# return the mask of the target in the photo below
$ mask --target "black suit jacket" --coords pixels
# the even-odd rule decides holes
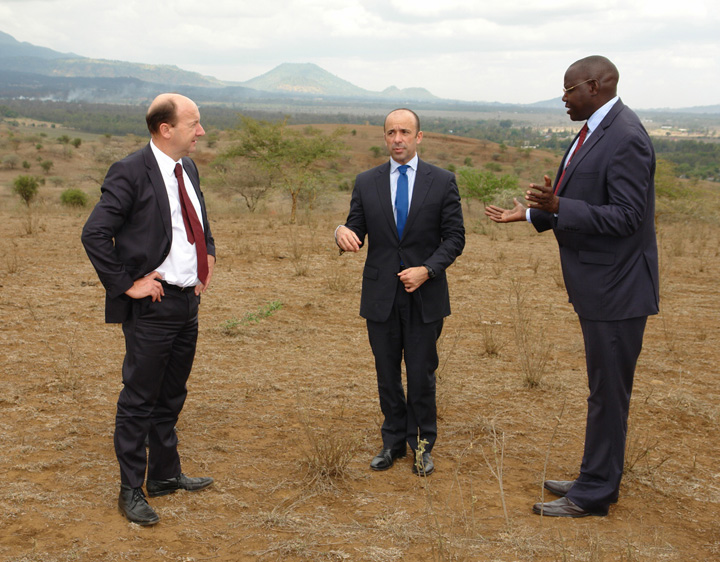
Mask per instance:
[[[101,197],[83,228],[82,241],[90,260],[106,290],[105,318],[108,323],[123,322],[128,316],[131,300],[125,293],[135,281],[151,272],[161,265],[169,253],[172,240],[172,224],[167,190],[149,143],[143,148],[111,166],[101,188]],[[200,202],[208,254],[215,256],[215,247],[207,217],[204,199],[199,186],[199,174],[193,161],[189,158],[183,158],[183,166],[189,177]]]
[[[539,232],[552,228],[559,244],[562,269],[569,298],[579,316],[589,320],[614,321],[656,314],[659,306],[658,256],[654,223],[655,195],[654,185],[655,155],[650,139],[636,114],[618,100],[570,162],[559,190],[560,204],[557,217],[544,211],[531,210],[530,220]],[[561,177],[562,164],[556,177]]]
[[[462,252],[465,242],[462,212],[459,193],[454,174],[419,160],[409,212],[402,239],[398,239],[390,186],[390,161],[358,175],[355,182],[349,213],[345,226],[354,231],[362,242],[368,237],[368,251],[363,274],[360,315],[370,321],[383,322],[388,319],[395,298],[401,262],[405,267],[429,265],[437,276],[424,282],[413,295],[420,306],[423,322],[438,321],[451,313],[446,270]]]

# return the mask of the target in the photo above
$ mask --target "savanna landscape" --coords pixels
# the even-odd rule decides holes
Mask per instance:
[[[443,327],[438,374],[439,437],[433,453],[436,473],[425,479],[412,475],[409,457],[386,472],[372,472],[367,466],[380,445],[380,415],[372,356],[358,308],[364,254],[339,256],[332,230],[345,219],[354,174],[384,161],[381,127],[360,124],[347,126],[333,137],[340,152],[316,168],[318,182],[298,195],[294,223],[287,184],[268,188],[251,211],[227,169],[214,165],[233,142],[227,131],[207,132],[196,153],[218,253],[214,277],[202,301],[198,350],[185,407],[177,427],[185,474],[214,476],[215,486],[195,494],[183,492],[149,500],[162,521],[149,529],[129,523],[117,510],[119,473],[111,439],[124,349],[120,326],[103,324],[104,292],[80,244],[80,232],[109,164],[146,143],[142,136],[91,135],[18,118],[16,124],[0,123],[0,464],[0,560],[8,562],[130,561],[219,562],[248,561],[688,561],[720,560],[720,369],[719,330],[720,226],[717,182],[664,177],[673,185],[658,197],[656,221],[661,260],[661,313],[649,319],[631,405],[625,474],[619,502],[606,518],[550,519],[532,514],[532,504],[543,499],[542,480],[575,478],[582,454],[587,392],[582,335],[564,289],[554,236],[538,234],[527,224],[497,225],[484,218],[481,199],[465,197],[466,251],[448,271],[453,312]],[[421,157],[442,167],[470,168],[515,176],[519,182],[492,195],[494,202],[507,205],[530,182],[554,173],[561,153],[508,147],[487,141],[430,133],[423,138]],[[13,191],[14,180],[24,173],[44,180],[27,203]],[[74,188],[88,196],[86,206],[61,204],[61,193]],[[335,125],[294,128],[299,136],[332,135]]]

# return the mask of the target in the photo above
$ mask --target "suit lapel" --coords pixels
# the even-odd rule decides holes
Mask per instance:
[[[418,159],[418,168],[415,175],[415,180],[412,194],[412,198],[407,220],[404,228],[403,235],[411,229],[415,219],[417,216],[420,208],[421,208],[428,193],[432,182],[432,177],[430,174],[430,168],[422,161]]]
[[[597,143],[602,139],[605,134],[605,129],[609,127],[614,119],[624,107],[620,99],[618,100],[606,116],[583,144],[566,169],[562,184],[558,193],[558,195],[562,194],[569,183],[574,172]],[[564,163],[574,142],[572,142],[562,162]],[[559,172],[562,173],[562,167]]]
[[[155,157],[149,144],[144,148],[144,158],[148,176],[156,197],[164,227],[169,240],[172,240],[172,229],[171,214],[166,186],[161,174]]]
[[[390,176],[390,164],[388,161],[386,164],[379,167],[375,179],[377,194],[380,206],[392,231],[397,235],[397,228],[391,195]]]

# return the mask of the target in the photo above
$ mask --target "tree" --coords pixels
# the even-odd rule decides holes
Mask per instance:
[[[311,202],[314,198],[315,191],[322,172],[320,167],[321,163],[336,157],[340,151],[341,142],[338,138],[345,132],[341,129],[337,129],[329,136],[312,127],[306,127],[302,133],[287,128],[287,119],[276,122],[261,121],[242,116],[240,128],[234,134],[235,138],[231,146],[223,155],[227,162],[237,158],[245,159],[264,172],[270,185],[282,187],[291,197],[291,206],[290,223],[295,224],[299,198],[302,193],[309,193]]]
[[[37,194],[39,185],[39,181],[37,177],[26,175],[21,175],[16,178],[13,183],[13,191],[18,194],[28,207]]]
[[[45,174],[49,174],[50,171],[54,164],[52,161],[48,160],[44,160],[40,162],[41,169],[42,168],[45,173]]]
[[[491,198],[497,193],[504,190],[513,190],[518,188],[518,177],[506,174],[499,177],[490,171],[482,171],[469,167],[463,167],[458,170],[457,176],[458,180],[458,186],[462,197],[467,200],[468,206],[471,199],[478,199],[485,205],[490,202]]]

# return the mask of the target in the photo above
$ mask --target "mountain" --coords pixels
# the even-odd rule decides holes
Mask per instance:
[[[295,93],[327,96],[350,97],[362,97],[370,95],[371,93],[326,71],[317,65],[310,63],[301,64],[283,63],[268,72],[250,80],[241,83],[243,86],[270,92]]]
[[[19,42],[8,34],[0,31],[0,58],[30,58],[49,59],[72,58],[80,58],[79,56],[69,53],[61,53],[45,47],[35,46],[26,42]]]
[[[373,92],[359,87],[330,73],[314,64],[285,63],[262,75],[245,82],[227,82],[169,65],[153,65],[84,57],[69,53],[61,53],[47,48],[19,42],[6,33],[0,32],[0,95],[8,96],[11,90],[16,96],[25,83],[31,87],[27,95],[41,93],[47,97],[67,100],[81,93],[81,98],[89,102],[96,91],[105,102],[113,102],[112,88],[108,79],[118,79],[114,86],[121,92],[116,98],[119,103],[128,103],[128,97],[182,87],[185,92],[190,85],[198,98],[207,101],[230,102],[258,96],[263,91],[278,97],[348,98],[357,99],[388,99],[413,101],[438,99],[423,88],[399,89],[391,86],[382,92]],[[93,87],[92,79],[104,80]]]

